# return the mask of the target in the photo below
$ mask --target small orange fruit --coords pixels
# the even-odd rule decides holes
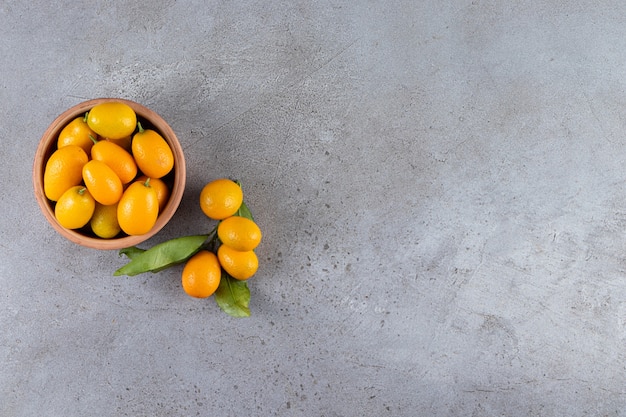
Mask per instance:
[[[230,179],[217,179],[205,185],[200,194],[200,205],[203,212],[210,218],[216,220],[222,220],[235,214],[240,207],[243,201],[243,193],[240,186]]]
[[[159,212],[162,212],[169,199],[170,191],[166,183],[162,179],[156,178],[150,178],[149,185],[156,191],[159,204]],[[140,177],[135,181],[144,183],[149,179],[144,175]]]
[[[68,229],[77,229],[86,225],[92,216],[95,208],[95,201],[85,186],[78,185],[70,188],[59,198],[55,206],[55,217],[61,226]]]
[[[262,237],[261,230],[255,222],[247,218],[238,216],[231,216],[221,221],[218,226],[217,232],[218,236],[222,243],[238,251],[244,252],[254,250],[260,242]]]
[[[87,119],[88,126],[95,132],[102,137],[113,139],[120,139],[132,135],[135,129],[137,122],[136,114],[130,106],[124,103],[112,101],[110,102],[104,102],[96,105],[88,112]]]
[[[218,288],[221,278],[221,267],[215,254],[206,250],[201,250],[190,258],[187,262],[182,272],[182,286],[184,290],[189,296],[199,298],[206,298],[212,295]]]
[[[174,160],[173,153],[170,147],[163,137],[155,131],[150,129],[143,129],[140,123],[138,123],[139,132],[133,136],[132,145],[132,153],[141,172],[151,178],[161,178],[169,173],[172,169],[174,165]]]
[[[158,202],[157,195],[154,189],[150,185],[148,180],[145,183],[133,182],[124,192],[118,204],[117,217],[121,229],[128,235],[141,235],[150,231],[156,222],[158,215]]]
[[[82,182],[82,170],[84,166],[88,161],[88,157],[85,151],[80,147],[76,145],[69,145],[55,151],[48,160],[44,172],[44,192],[47,198],[53,201],[57,201],[63,193],[73,186],[78,185]]]
[[[123,191],[123,184],[113,169],[103,162],[96,160],[90,160],[83,168],[82,173],[83,181],[93,197],[96,201],[104,205],[111,205],[117,203],[121,198]]]
[[[96,203],[94,212],[89,222],[92,230],[96,236],[106,239],[114,238],[116,236],[120,233],[121,229],[117,220],[117,204],[111,205],[103,205],[99,203]]]
[[[86,121],[86,116],[82,116],[74,119],[62,129],[57,140],[57,147],[60,148],[70,145],[75,145],[81,147],[88,155],[94,143],[91,138],[97,136],[97,135],[88,125]]]
[[[258,258],[254,251],[247,251],[243,252],[237,251],[230,247],[222,244],[218,249],[217,254],[221,267],[232,277],[238,280],[247,280],[255,274],[258,268]]]
[[[131,145],[132,137],[130,136],[125,136],[125,137],[118,139],[105,138],[101,138],[101,140],[105,140],[114,143],[129,152],[131,151]]]
[[[104,140],[100,140],[91,148],[91,156],[93,160],[102,161],[112,169],[121,180],[122,184],[126,184],[132,181],[137,176],[137,166],[132,155],[120,146],[112,142]]]

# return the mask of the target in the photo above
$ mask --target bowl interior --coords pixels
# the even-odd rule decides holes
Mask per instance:
[[[64,112],[55,119],[44,133],[37,149],[33,165],[33,182],[36,199],[45,217],[56,231],[74,243],[91,248],[112,250],[134,246],[152,237],[165,226],[172,217],[180,204],[184,191],[186,179],[186,169],[184,156],[181,145],[171,127],[155,112],[139,104],[129,100],[113,98],[101,98],[87,101],[79,104]],[[83,115],[95,105],[107,101],[116,101],[128,104],[135,112],[144,129],[153,129],[160,133],[170,146],[174,156],[174,169],[162,179],[168,184],[170,191],[169,199],[151,231],[146,234],[138,236],[129,236],[121,234],[119,238],[103,239],[96,236],[87,228],[76,230],[65,229],[58,223],[54,215],[54,203],[47,199],[44,193],[43,178],[46,162],[56,149],[57,139],[62,129],[75,118]]]

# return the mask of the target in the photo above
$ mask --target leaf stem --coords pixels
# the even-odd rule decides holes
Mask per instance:
[[[219,226],[216,226],[209,232],[207,241],[203,244],[203,248],[210,251],[215,252],[216,252],[217,248],[217,239],[218,241],[217,228]]]

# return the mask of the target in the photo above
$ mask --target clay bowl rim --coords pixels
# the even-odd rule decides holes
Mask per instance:
[[[186,167],[184,154],[178,138],[172,129],[160,115],[146,107],[133,101],[119,98],[96,98],[78,104],[61,113],[49,126],[43,134],[37,148],[33,164],[33,183],[36,200],[49,224],[61,235],[72,242],[89,248],[105,250],[116,250],[137,245],[149,239],[161,230],[171,219],[178,208],[184,192],[186,180]],[[123,236],[118,238],[106,239],[88,236],[77,231],[64,228],[56,220],[52,203],[45,196],[43,186],[43,176],[47,160],[56,147],[56,141],[61,130],[76,117],[83,115],[97,104],[111,101],[121,102],[129,105],[136,112],[138,119],[143,119],[150,123],[163,137],[170,146],[174,155],[173,184],[169,200],[157,220],[153,228],[146,234],[134,236]]]

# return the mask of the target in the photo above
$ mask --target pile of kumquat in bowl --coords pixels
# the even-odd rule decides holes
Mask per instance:
[[[44,215],[56,231],[72,242],[95,249],[119,249],[134,246],[150,238],[165,226],[178,208],[184,191],[186,174],[185,160],[181,145],[171,127],[155,112],[137,103],[125,99],[103,98],[83,102],[65,111],[45,131],[37,149],[33,166],[33,182],[36,198]]]

